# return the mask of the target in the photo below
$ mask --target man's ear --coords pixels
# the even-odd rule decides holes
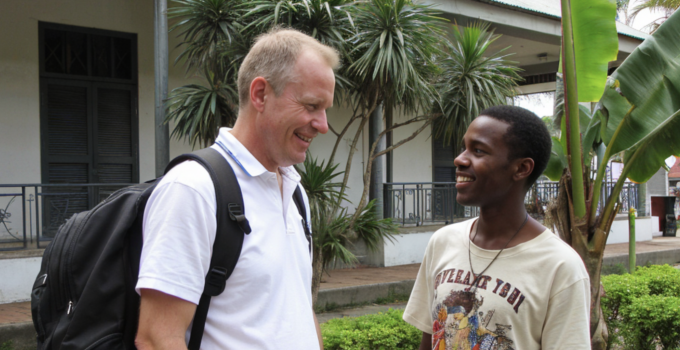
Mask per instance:
[[[250,83],[250,102],[254,109],[259,112],[263,112],[265,104],[265,100],[266,90],[268,84],[266,80],[262,77],[257,77]]]
[[[521,158],[516,160],[517,161],[516,165],[517,169],[512,178],[516,181],[522,181],[530,176],[534,168],[534,162],[532,158]]]

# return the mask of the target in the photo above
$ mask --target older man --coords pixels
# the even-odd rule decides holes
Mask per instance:
[[[221,152],[233,168],[242,190],[246,214],[253,232],[245,237],[240,257],[223,293],[212,299],[206,322],[201,349],[320,349],[322,344],[319,328],[312,309],[311,286],[311,258],[300,217],[292,198],[301,178],[291,165],[304,161],[307,148],[318,134],[327,132],[326,110],[332,106],[335,81],[333,72],[340,59],[334,50],[297,31],[279,29],[259,37],[244,60],[238,75],[239,113],[234,129],[222,128],[213,148]],[[137,289],[141,296],[140,321],[136,344],[139,349],[186,349],[192,319],[202,293],[216,231],[216,204],[214,188],[209,175],[197,162],[185,162],[172,169],[163,179],[151,196],[144,215],[144,243]]]

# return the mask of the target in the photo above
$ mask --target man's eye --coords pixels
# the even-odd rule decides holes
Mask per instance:
[[[484,153],[484,151],[480,149],[476,148],[475,150],[474,148],[475,153]]]
[[[318,107],[318,105],[314,104],[311,104],[307,105],[308,109],[311,110],[316,110]]]

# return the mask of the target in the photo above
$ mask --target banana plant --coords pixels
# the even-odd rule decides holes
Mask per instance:
[[[626,178],[638,183],[646,182],[665,164],[664,160],[672,155],[680,155],[680,82],[680,13],[675,13],[649,38],[644,41],[617,69],[610,77],[606,79],[606,62],[615,58],[615,54],[602,55],[602,47],[616,43],[615,23],[615,4],[606,0],[563,0],[563,45],[562,68],[564,72],[564,116],[562,120],[562,136],[553,138],[552,158],[546,173],[552,179],[560,178],[560,194],[555,202],[549,207],[547,223],[558,231],[561,237],[575,249],[583,259],[591,279],[591,336],[593,349],[606,349],[608,333],[600,308],[600,272],[605,245],[619,205],[619,195]],[[624,164],[622,173],[608,198],[601,198],[602,185],[607,163],[613,158],[622,156]],[[577,102],[596,102],[592,115],[586,108],[580,108]],[[590,75],[583,73],[583,69],[591,69],[600,64],[599,73]],[[601,201],[605,204],[598,216],[598,207]],[[596,171],[590,172],[591,162]],[[592,154],[599,154],[595,162]]]

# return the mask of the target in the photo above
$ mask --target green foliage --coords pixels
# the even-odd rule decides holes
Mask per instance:
[[[611,335],[610,340],[617,342],[623,339],[623,344],[619,344],[625,349],[645,350],[644,349],[656,350],[658,344],[663,349],[677,349],[680,345],[680,271],[668,265],[651,265],[638,268],[633,274],[611,275],[602,277],[605,294],[601,301],[604,315]],[[610,349],[615,345],[610,343]]]
[[[642,350],[657,350],[660,343],[662,349],[678,349],[680,346],[680,297],[658,296],[654,296],[648,295],[633,299],[630,305],[621,309],[621,315],[626,321],[626,331],[622,333],[626,346],[631,349]]]
[[[9,340],[11,341],[4,342],[1,344],[0,345],[0,350],[13,350],[13,341]]]
[[[430,5],[424,5],[405,0],[369,0],[356,2],[353,8],[353,16],[357,29],[356,34],[348,40],[352,48],[349,54],[349,64],[343,72],[354,84],[353,95],[357,96],[359,104],[368,109],[366,113],[371,113],[371,106],[382,102],[388,111],[400,106],[406,113],[428,110],[434,94],[431,84],[432,79],[440,72],[435,59],[441,57],[444,44],[449,41],[446,36],[444,26],[446,22]]]
[[[344,197],[340,198],[339,183],[334,182],[335,178],[343,172],[336,172],[337,165],[326,164],[323,160],[320,164],[316,159],[308,155],[301,168],[297,167],[301,177],[301,182],[309,198],[315,254],[320,254],[323,261],[322,265],[324,269],[337,260],[349,265],[356,263],[356,257],[348,248],[355,239],[363,241],[370,250],[377,250],[383,238],[390,240],[397,231],[398,225],[392,222],[390,218],[378,219],[374,200],[369,202],[361,212],[351,229],[350,222],[352,215],[348,214],[346,208],[342,208],[334,214],[333,207],[336,203],[348,200]]]
[[[578,102],[597,102],[601,96],[606,80],[609,62],[617,60],[618,48],[618,36],[615,22],[616,14],[616,4],[608,0],[570,0],[572,14],[571,18],[573,31],[573,41],[576,71],[576,85],[567,88],[576,88],[578,92]]]
[[[452,34],[454,39],[448,50],[448,55],[440,61],[442,72],[436,86],[440,101],[435,107],[435,112],[443,114],[435,125],[435,132],[437,137],[441,137],[446,145],[451,144],[457,149],[468,126],[481,111],[491,106],[507,104],[506,98],[514,96],[517,83],[521,78],[518,74],[519,68],[515,66],[513,62],[507,60],[506,48],[496,52],[489,52],[488,47],[501,36],[494,34],[487,23],[476,23],[466,27],[453,26]]]
[[[383,313],[352,318],[333,319],[321,325],[322,334],[324,343],[324,348],[328,350],[371,350],[375,349],[388,350],[397,349],[410,350],[417,349],[420,343],[422,332],[402,320],[403,310],[390,310],[383,314]]]
[[[680,297],[680,270],[668,265],[649,265],[651,266],[638,267],[634,274],[634,275],[643,279],[645,284],[649,287],[649,295],[659,295]]]
[[[664,23],[654,35],[643,42],[617,69],[608,80],[606,89],[598,106],[602,110],[603,138],[611,156],[627,149],[626,156],[629,161],[638,150],[646,151],[646,154],[639,156],[629,175],[631,179],[637,182],[646,182],[663,164],[665,159],[673,154],[680,155],[680,144],[667,134],[676,134],[680,129],[680,124],[672,122],[672,116],[680,110],[680,67],[677,63],[677,58],[680,54],[680,13],[676,13]],[[645,142],[655,140],[650,143]]]

